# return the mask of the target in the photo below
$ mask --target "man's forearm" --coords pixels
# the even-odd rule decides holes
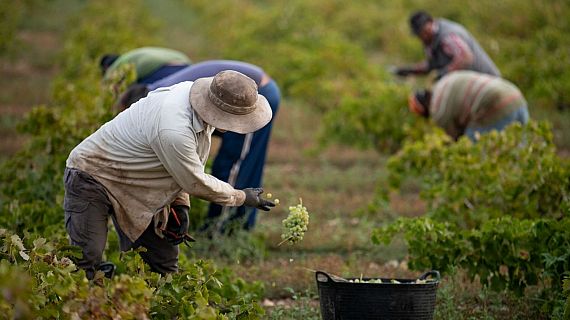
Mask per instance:
[[[416,64],[411,67],[412,72],[415,74],[426,74],[430,71],[429,64],[427,61],[423,61],[421,62]]]
[[[425,61],[420,63],[419,63],[409,66],[400,67],[395,70],[395,74],[399,75],[400,76],[406,76],[414,74],[414,75],[419,74],[419,75],[426,74],[430,71],[429,64]]]

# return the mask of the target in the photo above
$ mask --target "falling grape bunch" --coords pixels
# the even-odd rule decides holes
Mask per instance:
[[[289,207],[289,214],[287,218],[282,221],[283,228],[283,232],[281,236],[283,241],[278,245],[280,245],[285,242],[289,242],[290,244],[294,244],[302,240],[306,231],[307,231],[309,222],[309,214],[306,208],[302,203],[302,199],[298,199],[301,201],[298,205]]]

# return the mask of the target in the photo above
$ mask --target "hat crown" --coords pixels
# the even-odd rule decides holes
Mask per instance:
[[[258,91],[256,83],[250,78],[239,72],[230,70],[226,70],[216,74],[211,83],[209,88],[208,97],[215,106],[229,113],[237,115],[243,115],[251,113],[255,110],[258,97]]]

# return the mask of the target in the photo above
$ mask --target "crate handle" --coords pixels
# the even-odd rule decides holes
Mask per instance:
[[[325,283],[326,282],[333,281],[333,279],[325,272],[320,271],[316,271],[316,280],[317,282],[321,282]]]
[[[431,270],[431,271],[426,272],[419,277],[418,279],[421,280],[426,280],[430,275],[433,279],[434,277],[438,282],[442,279],[441,278],[439,271],[435,270]]]
[[[330,281],[335,282],[349,282],[349,281],[339,276],[332,274],[327,273],[322,271],[316,271],[316,276],[317,282],[326,282]]]

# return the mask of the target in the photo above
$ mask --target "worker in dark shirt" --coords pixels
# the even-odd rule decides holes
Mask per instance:
[[[426,11],[419,11],[411,15],[410,20],[410,25],[414,34],[421,39],[424,46],[427,59],[415,65],[396,68],[395,73],[401,76],[405,76],[417,74],[426,74],[434,70],[437,72],[437,80],[448,73],[457,70],[470,70],[491,75],[501,77],[500,72],[492,60],[475,39],[462,25],[442,18],[434,19]]]

